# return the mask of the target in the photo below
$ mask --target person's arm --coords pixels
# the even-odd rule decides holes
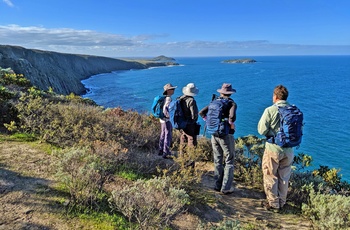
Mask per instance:
[[[265,136],[267,135],[271,128],[271,116],[268,109],[265,109],[258,123],[258,133]]]
[[[191,113],[192,119],[193,121],[197,121],[198,119],[198,107],[195,100],[194,99],[192,100]]]
[[[229,111],[229,123],[232,124],[236,121],[236,113],[237,107],[236,103],[232,101],[232,105]]]
[[[232,100],[232,105],[229,111],[229,117],[228,122],[230,126],[230,130],[229,132],[230,134],[234,134],[234,133],[236,129],[234,122],[236,121],[236,114],[237,106],[235,102],[233,101]]]
[[[166,118],[169,118],[170,117],[169,112],[169,107],[171,100],[172,102],[171,97],[167,96],[164,103],[163,109],[163,113]]]
[[[210,106],[207,106],[205,107],[199,111],[199,115],[204,119],[205,119],[208,112],[208,107]]]

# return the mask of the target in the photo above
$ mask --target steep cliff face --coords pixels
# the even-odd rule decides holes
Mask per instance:
[[[104,57],[70,54],[66,54],[54,52],[29,49],[26,49],[22,47],[14,46],[0,45],[0,67],[5,68],[11,67],[17,74],[24,74],[25,77],[30,80],[32,84],[43,90],[47,90],[51,86],[56,93],[68,95],[69,93],[81,94],[85,93],[85,89],[81,81],[93,75],[119,70],[142,69],[155,65],[162,66],[168,65],[170,63],[143,63],[135,61],[129,61],[118,59]]]

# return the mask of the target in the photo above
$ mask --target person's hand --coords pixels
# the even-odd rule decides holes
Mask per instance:
[[[207,118],[206,116],[201,118],[204,120],[205,122]]]
[[[235,129],[235,124],[233,123],[230,124],[230,129],[236,130]]]

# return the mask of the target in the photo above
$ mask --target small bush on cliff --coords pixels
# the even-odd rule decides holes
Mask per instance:
[[[139,180],[129,186],[126,186],[122,189],[113,191],[110,201],[112,207],[116,210],[122,213],[131,221],[136,221],[139,225],[139,229],[160,228],[164,228],[164,225],[168,225],[170,218],[181,211],[188,202],[189,198],[185,191],[171,187],[170,182],[170,178],[156,178],[149,180]]]
[[[307,167],[311,166],[312,162],[312,157],[304,153],[300,153],[295,156],[293,166],[294,164],[294,169],[291,176],[288,197],[297,207],[301,208],[303,204],[308,202],[310,196],[309,192],[312,190],[320,194],[335,194],[349,196],[350,194],[350,185],[346,182],[341,180],[341,176],[338,174],[339,170],[331,169],[326,166],[320,166],[320,168],[312,171],[306,170]]]
[[[98,153],[88,149],[69,148],[69,149],[64,150],[57,154],[60,158],[60,160],[57,166],[57,179],[62,182],[64,186],[69,192],[71,198],[70,201],[71,206],[78,207],[84,207],[97,208],[102,192],[103,186],[109,176],[115,172],[119,162],[117,157],[118,153],[112,152],[108,150],[106,151],[99,151]]]
[[[0,128],[4,126],[4,124],[10,123],[12,121],[18,121],[18,119],[16,116],[16,111],[14,107],[9,101],[14,95],[13,93],[9,91],[6,87],[0,85]]]
[[[1,129],[4,125],[5,124],[9,123],[12,121],[19,121],[16,117],[16,112],[14,107],[11,102],[11,100],[15,97],[16,93],[12,88],[19,88],[20,86],[29,85],[29,81],[22,75],[17,74],[10,69],[11,68],[4,69],[0,67],[0,127]]]
[[[262,172],[261,168],[261,164],[264,147],[263,140],[255,136],[249,135],[250,136],[241,137],[237,138],[235,144],[236,151],[235,162],[235,175],[236,179],[248,185],[259,189],[263,189]]]
[[[308,203],[304,204],[302,208],[303,214],[309,218],[312,222],[314,227],[321,229],[350,229],[350,212],[349,214],[350,206],[350,197],[347,197],[340,195],[321,194],[320,192],[315,192],[312,188],[309,192],[309,199]]]
[[[3,85],[9,86],[24,87],[29,87],[31,84],[29,80],[25,78],[26,77],[22,74],[15,73],[12,69],[8,68],[4,69],[0,67],[0,84]]]
[[[181,154],[174,158],[175,165],[174,163],[167,168],[160,170],[160,174],[163,179],[169,177],[170,179],[171,186],[178,188],[184,189],[189,192],[195,190],[198,186],[202,177],[203,171],[196,167],[195,166],[196,162],[202,162],[203,158],[205,157],[203,153],[204,153],[203,149],[199,145],[195,148],[187,147],[185,153]]]

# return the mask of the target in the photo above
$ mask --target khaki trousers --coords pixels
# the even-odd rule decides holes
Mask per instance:
[[[291,166],[293,162],[294,156],[294,152],[284,153],[279,153],[270,151],[265,149],[262,162],[263,178],[265,194],[269,203],[271,207],[278,208],[283,207],[286,202],[287,195],[288,189],[288,184],[291,174]]]

